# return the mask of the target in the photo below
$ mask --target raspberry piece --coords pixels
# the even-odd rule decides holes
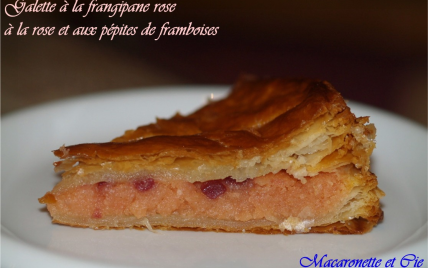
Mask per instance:
[[[208,181],[201,183],[200,189],[207,197],[211,199],[215,199],[226,192],[226,188],[221,181],[222,180],[214,180],[212,181]]]
[[[100,191],[105,189],[105,188],[108,184],[109,183],[105,181],[101,181],[101,182],[96,183],[97,189],[98,190]]]
[[[102,218],[102,213],[101,209],[97,208],[96,208],[93,213],[92,215],[92,219],[93,218],[99,219]]]
[[[133,183],[134,186],[138,191],[143,192],[144,192],[151,189],[154,185],[155,182],[154,181],[152,178],[145,178],[147,179],[143,179],[135,180]]]

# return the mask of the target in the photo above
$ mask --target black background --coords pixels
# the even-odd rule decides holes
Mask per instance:
[[[427,1],[350,1],[247,1],[231,2],[223,0],[210,3],[195,0],[178,2],[175,12],[169,13],[153,13],[151,7],[148,13],[126,13],[109,18],[107,13],[91,13],[83,19],[84,13],[73,13],[70,8],[76,0],[68,0],[70,10],[61,14],[58,10],[65,1],[50,1],[58,4],[55,13],[24,13],[14,18],[5,15],[5,5],[16,1],[2,1],[1,73],[2,115],[22,108],[48,101],[94,92],[117,90],[134,87],[187,84],[232,84],[241,73],[249,73],[263,76],[306,77],[325,79],[331,82],[346,98],[365,103],[400,114],[424,125],[427,121]],[[170,26],[204,26],[220,27],[216,36],[162,36],[156,41],[159,29],[166,22],[170,22]],[[114,24],[118,25],[139,26],[136,36],[117,36],[112,40],[106,36],[99,42],[99,34],[103,26]],[[35,26],[55,26],[56,30],[53,36],[16,36],[16,30],[21,22],[31,28]],[[96,36],[72,36],[71,31],[78,26],[95,26],[99,29]],[[141,36],[140,31],[150,23],[158,28],[154,36]],[[70,25],[69,35],[60,37],[56,34],[59,27]],[[10,24],[15,27],[13,36],[3,35]],[[117,2],[98,0],[99,4]],[[158,2],[141,2],[153,5]],[[36,1],[26,1],[27,5]],[[126,1],[131,4],[138,1]]]

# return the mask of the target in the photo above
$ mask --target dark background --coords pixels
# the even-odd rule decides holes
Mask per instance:
[[[87,9],[86,4],[83,13],[71,13],[71,7],[76,0],[67,0],[70,5],[67,13],[60,13],[59,9],[64,2],[52,0],[59,5],[54,13],[24,13],[13,19],[4,14],[5,5],[16,1],[2,1],[1,72],[1,111],[3,115],[28,106],[87,93],[126,89],[132,87],[191,84],[232,84],[241,72],[265,76],[308,77],[328,80],[340,91],[345,98],[369,104],[401,115],[426,126],[427,120],[427,1],[319,1],[283,1],[279,3],[268,1],[241,1],[232,3],[222,0],[209,3],[194,0],[178,3],[173,13],[153,13],[151,7],[148,13],[126,13],[109,18],[107,13],[90,13],[87,18],[82,17]],[[150,22],[159,29],[164,22],[170,22],[170,26],[188,26],[190,21],[196,27],[204,25],[220,27],[216,36],[163,36],[155,42],[160,29],[152,36],[141,36],[140,32]],[[112,40],[106,37],[98,41],[102,25],[111,26],[112,22],[117,25],[139,26],[136,36],[117,36]],[[31,28],[35,26],[56,26],[55,36],[31,36],[31,30],[27,36],[16,36],[16,30],[21,22]],[[79,26],[98,26],[98,31],[96,36],[72,36],[70,31]],[[57,29],[70,24],[69,36],[57,36]],[[14,36],[3,35],[10,23],[14,26]],[[99,4],[117,2],[98,0]],[[28,0],[27,5],[36,1]],[[131,4],[137,1],[126,1]]]

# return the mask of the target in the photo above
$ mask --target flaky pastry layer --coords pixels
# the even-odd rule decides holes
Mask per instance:
[[[229,96],[222,100],[210,103],[189,116],[176,115],[168,120],[158,119],[156,123],[128,131],[122,136],[110,143],[94,144],[83,144],[65,147],[55,151],[55,155],[65,160],[56,163],[56,171],[66,170],[62,184],[68,186],[97,182],[88,174],[114,172],[118,170],[132,173],[143,170],[148,173],[160,176],[186,180],[191,182],[213,180],[230,176],[239,181],[285,170],[296,178],[302,180],[307,176],[313,176],[322,171],[328,171],[351,163],[365,172],[369,171],[370,156],[374,148],[375,127],[368,123],[368,117],[355,118],[341,96],[329,83],[315,80],[254,80],[250,78],[242,78],[235,86]],[[72,167],[77,161],[79,165]]]

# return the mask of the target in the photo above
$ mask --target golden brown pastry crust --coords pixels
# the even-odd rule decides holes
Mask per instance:
[[[40,201],[46,203],[50,194],[58,193],[72,187],[109,180],[118,181],[126,181],[133,177],[151,175],[167,180],[185,180],[192,183],[233,177],[237,182],[285,170],[304,184],[307,177],[315,176],[321,172],[335,172],[338,168],[351,165],[356,168],[355,177],[360,183],[362,187],[355,186],[354,194],[359,200],[350,200],[348,206],[338,213],[353,215],[351,219],[340,217],[332,217],[321,226],[311,226],[310,232],[359,233],[361,229],[368,230],[383,218],[383,213],[379,205],[379,200],[384,194],[377,186],[376,177],[369,172],[370,156],[374,148],[375,129],[373,125],[368,123],[368,117],[357,118],[353,115],[340,94],[327,82],[319,80],[303,79],[260,79],[243,75],[235,85],[229,96],[222,100],[210,103],[188,116],[177,114],[169,119],[159,119],[154,123],[131,130],[109,143],[93,144],[82,144],[64,147],[54,151],[55,155],[63,160],[55,163],[56,171],[64,170],[63,180]],[[275,223],[265,226],[250,226],[247,232],[274,232],[279,231],[293,233],[293,227],[286,227],[294,224],[285,219],[281,224]],[[164,229],[185,228],[201,228],[197,226],[180,226],[180,220],[171,224],[161,224],[169,218],[162,218],[158,224],[156,218],[149,218],[153,226]],[[230,224],[222,225],[204,226],[205,230],[239,231],[239,228],[229,228]],[[56,219],[56,222],[79,226],[79,224]],[[105,228],[109,227],[101,224],[91,228]],[[142,226],[142,223],[135,222],[130,226]],[[363,221],[367,223],[365,228],[361,228]],[[109,226],[114,229],[121,226]]]
[[[316,80],[301,79],[297,80],[269,79],[260,80],[244,77],[237,83],[228,97],[222,100],[210,103],[189,116],[176,115],[168,120],[158,119],[156,123],[139,127],[136,131],[129,130],[121,137],[115,139],[110,143],[73,145],[54,151],[55,155],[66,160],[55,163],[57,170],[67,170],[72,174],[90,164],[93,173],[94,166],[109,162],[109,169],[117,170],[136,171],[144,169],[193,182],[216,179],[231,176],[238,181],[285,169],[296,178],[300,179],[352,163],[366,173],[369,168],[369,157],[374,147],[375,128],[371,125],[367,125],[368,118],[355,118],[339,93],[327,82]],[[123,165],[124,161],[130,162],[135,169]],[[76,162],[80,163],[79,167],[71,168]],[[318,147],[316,153],[309,150]]]
[[[133,131],[128,131],[122,136],[114,139],[112,143],[94,144],[83,144],[66,147],[66,154],[64,150],[53,151],[55,155],[62,158],[71,157],[87,157],[111,160],[125,160],[138,159],[154,156],[159,157],[163,154],[180,157],[203,158],[210,154],[227,155],[233,155],[238,150],[243,150],[250,155],[256,153],[253,149],[266,149],[263,147],[274,147],[278,141],[289,140],[299,132],[303,131],[318,118],[328,113],[333,116],[339,113],[345,112],[344,121],[351,121],[355,119],[341,96],[328,82],[315,80],[284,80],[280,79],[272,80],[255,80],[245,77],[238,82],[229,96],[225,99],[210,103],[189,116],[182,116],[178,113],[169,120],[158,119],[156,123],[140,127]]]

